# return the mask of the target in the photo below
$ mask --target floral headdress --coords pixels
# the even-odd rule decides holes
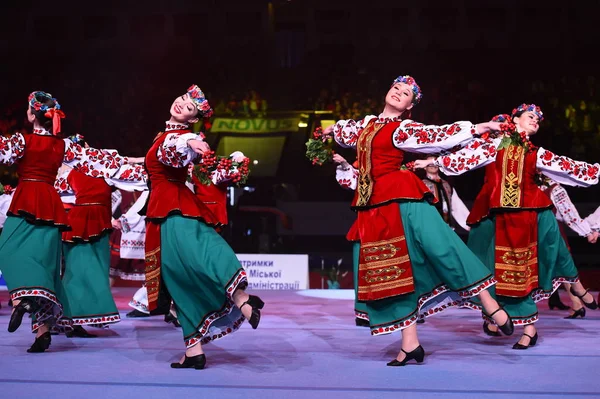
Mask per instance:
[[[512,111],[511,117],[516,117],[514,116],[518,113],[527,112],[531,112],[535,114],[538,118],[540,122],[543,120],[543,112],[542,112],[540,107],[535,105],[536,104],[527,104],[523,103],[516,108]]]
[[[82,147],[85,143],[86,142],[84,136],[79,133],[69,137],[70,140],[75,144],[82,145]]]
[[[203,117],[209,117],[212,115],[213,111],[208,102],[204,94],[200,88],[196,85],[192,85],[187,89],[187,93],[194,102],[197,108],[200,112]]]
[[[511,120],[511,119],[510,115],[506,114],[499,114],[495,116],[494,116],[491,121],[494,122],[499,122],[501,123],[506,122]]]
[[[61,119],[65,118],[64,112],[59,108],[61,108],[56,98],[53,98],[51,94],[41,91],[34,91],[29,95],[28,102],[30,107],[34,110],[39,112],[40,111],[44,112],[44,116],[52,120],[53,130],[53,134],[55,135],[61,132]],[[38,97],[42,97],[54,101],[54,107],[50,107],[44,104],[37,100]]]
[[[414,78],[408,75],[403,75],[405,76],[400,76],[396,78],[392,84],[393,85],[399,83],[404,83],[410,86],[414,94],[412,102],[414,104],[416,104],[420,102],[422,98],[422,93],[420,88],[416,82]]]

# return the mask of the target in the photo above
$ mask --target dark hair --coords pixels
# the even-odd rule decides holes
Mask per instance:
[[[52,119],[45,116],[46,111],[40,110],[36,110],[30,106],[30,111],[37,119],[44,129],[51,131],[53,127],[52,123]],[[35,92],[35,100],[43,105],[45,105],[49,108],[54,108],[56,104],[53,99],[42,95]]]

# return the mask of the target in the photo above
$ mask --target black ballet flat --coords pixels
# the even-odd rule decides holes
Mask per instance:
[[[164,321],[167,323],[171,323],[176,327],[181,327],[180,323],[178,321],[177,317],[176,317],[171,313],[164,315]]]
[[[598,304],[594,298],[592,296],[592,302],[584,302],[583,297],[587,294],[589,290],[586,290],[582,295],[578,295],[573,289],[573,287],[570,287],[570,290],[571,294],[572,294],[580,299],[586,307],[592,310],[594,310],[598,308]]]
[[[37,337],[32,345],[27,351],[29,353],[42,353],[50,347],[51,341],[51,336],[50,332],[46,332],[39,337]]]
[[[130,318],[149,317],[150,317],[150,314],[142,312],[136,309],[133,310],[126,314],[126,317]]]
[[[252,310],[251,316],[249,320],[248,320],[253,329],[256,329],[260,323],[261,315],[260,309],[264,308],[264,302],[260,298],[256,296],[250,295],[248,300],[241,305],[240,310],[243,306],[247,305],[251,306]]]
[[[523,345],[519,343],[518,342],[514,344],[512,348],[518,350],[525,350],[536,345],[538,338],[538,334],[536,331],[536,333],[533,337],[525,333],[522,335],[529,337],[530,341],[528,345]]]
[[[186,355],[183,363],[171,363],[171,368],[177,369],[192,368],[198,370],[203,370],[206,364],[206,359],[205,354],[201,354],[195,356],[189,357]]]
[[[420,344],[418,347],[409,353],[402,349],[400,350],[405,353],[405,357],[401,362],[395,359],[386,364],[387,366],[396,367],[401,366],[405,366],[407,362],[414,359],[418,363],[422,363],[424,360],[425,354],[424,350]]]
[[[485,322],[483,324],[483,331],[486,335],[494,337],[498,337],[502,335],[501,334],[499,331],[491,331],[489,328],[489,323]]]
[[[22,322],[22,319],[25,313],[35,313],[38,309],[38,305],[26,298],[24,298],[14,309],[11,316],[8,326],[8,332],[13,332],[17,330],[20,326]]]
[[[82,327],[78,325],[74,326],[72,330],[66,332],[66,336],[70,338],[76,337],[83,338],[96,338],[97,336],[98,335],[91,334],[88,332]]]
[[[504,308],[500,307],[498,309],[494,311],[491,315],[487,315],[491,320],[495,314],[501,310],[505,312],[507,316],[507,322],[502,325],[503,326],[498,326],[500,330],[504,335],[509,336],[513,334],[514,332],[514,325],[508,313]]]
[[[548,305],[550,310],[554,310],[556,308],[560,310],[565,310],[569,309],[569,306],[565,305],[560,299],[560,297],[557,290],[550,297],[548,303]]]
[[[369,321],[359,318],[355,318],[355,325],[361,327],[370,327],[370,325]]]
[[[574,313],[566,317],[563,318],[565,319],[571,319],[584,318],[586,314],[586,311],[584,307],[583,307],[575,311],[574,312]]]

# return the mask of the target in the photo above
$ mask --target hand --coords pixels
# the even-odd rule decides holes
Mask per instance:
[[[334,162],[338,164],[348,164],[348,163],[345,158],[340,155],[336,153],[334,154],[333,155],[333,159],[332,157],[333,162]]]
[[[130,164],[140,164],[145,162],[145,157],[128,157],[127,159],[127,163]]]
[[[415,160],[413,165],[413,169],[423,169],[433,164],[433,162],[429,160]]]
[[[188,148],[189,146],[195,153],[200,154],[210,151],[210,147],[209,146],[206,142],[200,140],[192,139],[191,139],[187,141]]]
[[[497,122],[483,122],[485,123],[480,123],[476,125],[476,130],[478,135],[481,135],[489,131],[496,132],[501,131],[500,127],[501,123]]]
[[[118,219],[113,219],[112,222],[112,227],[115,229],[122,230],[122,224],[120,220]]]
[[[233,162],[239,163],[243,162],[246,157],[241,151],[236,151],[230,155],[231,158]]]
[[[593,231],[593,232],[588,235],[587,234],[587,239],[589,243],[593,244],[596,243],[599,236],[599,232],[597,231]]]

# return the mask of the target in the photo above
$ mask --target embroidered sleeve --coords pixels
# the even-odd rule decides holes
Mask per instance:
[[[115,174],[106,180],[108,184],[122,190],[131,192],[132,191],[142,191],[147,190],[147,183],[148,177],[145,168],[141,165],[137,164],[133,165],[129,164],[124,164],[117,170]]]
[[[91,148],[85,148],[78,144],[73,143],[70,139],[64,139],[65,143],[65,150],[63,163],[89,176],[97,178],[109,178],[116,174],[123,165],[127,163],[127,158],[122,156],[115,150],[106,150]]]
[[[356,190],[358,182],[358,178],[359,174],[358,170],[350,165],[346,166],[338,165],[336,169],[336,179],[339,185],[344,188],[352,190]]]
[[[453,218],[460,227],[467,231],[471,228],[467,225],[466,221],[470,212],[455,190],[454,189],[452,193],[451,204],[451,213]]]
[[[600,231],[600,207],[598,207],[595,211],[587,217],[585,219],[588,223],[592,229]]]
[[[142,209],[146,202],[150,191],[144,191],[137,200],[126,213],[119,218],[121,222],[122,226],[122,230],[125,234],[129,232],[137,225],[144,220],[144,216],[139,215],[139,211]]]
[[[370,120],[377,117],[370,115],[359,121],[349,120],[341,120],[336,123],[333,128],[333,135],[334,139],[340,146],[350,148],[355,148],[357,144],[358,137],[361,131],[367,124]]]
[[[0,163],[7,165],[11,165],[19,159],[24,155],[25,147],[25,139],[21,133],[16,133],[11,136],[6,137],[4,136],[0,136]]]
[[[58,194],[62,196],[65,195],[74,195],[74,192],[72,188],[68,182],[68,178],[70,171],[71,170],[68,170],[61,175],[55,180],[54,187]]]
[[[442,151],[464,146],[473,140],[473,136],[476,132],[476,128],[471,122],[461,121],[446,125],[426,125],[410,120],[404,120],[394,132],[392,138],[394,146],[404,151],[418,153],[437,153]]]
[[[537,161],[536,166],[542,173],[559,183],[571,186],[577,186],[588,187],[598,183],[599,177],[600,163],[591,164],[584,162],[571,159],[565,156],[560,156],[555,154],[550,151],[540,147],[537,153]]]
[[[560,186],[556,186],[551,193],[551,199],[557,211],[557,219],[561,220],[579,235],[584,237],[588,235],[592,232],[589,223],[581,218],[576,208],[570,199],[566,190]]]
[[[474,138],[468,145],[463,148],[453,152],[447,153],[436,158],[434,162],[445,175],[459,175],[471,170],[485,166],[495,161],[497,152],[497,148],[500,143],[501,139],[478,138]]]
[[[203,140],[201,136],[193,133],[177,134],[172,133],[168,134],[162,145],[158,148],[157,153],[158,160],[165,165],[177,168],[185,167],[191,162],[197,158],[198,154],[191,149],[187,144],[188,140]]]
[[[121,205],[122,201],[122,195],[120,191],[116,190],[111,193],[111,214],[113,214],[113,216],[120,205]]]

